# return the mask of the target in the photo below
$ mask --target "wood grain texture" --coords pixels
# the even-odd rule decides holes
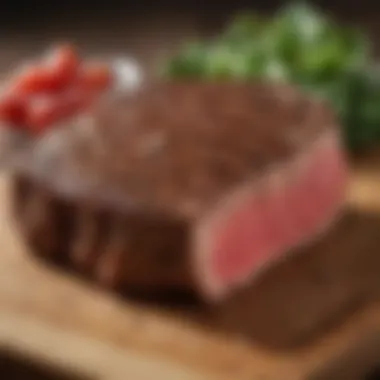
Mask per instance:
[[[12,313],[0,314],[0,344],[15,355],[17,354],[27,358],[37,358],[47,364],[54,365],[53,369],[56,373],[67,372],[74,374],[80,379],[87,380],[97,379],[102,380],[120,380],[128,378],[145,380],[152,379],[152,373],[155,379],[170,380],[204,380],[209,378],[189,369],[176,364],[163,361],[153,357],[143,356],[131,350],[118,348],[109,343],[105,343],[67,331],[31,318],[25,318]]]

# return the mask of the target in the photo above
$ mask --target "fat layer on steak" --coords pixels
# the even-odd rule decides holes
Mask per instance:
[[[347,172],[335,120],[328,107],[316,100],[308,98],[293,88],[283,85],[223,83],[162,83],[146,86],[132,93],[104,101],[91,116],[80,117],[69,125],[55,128],[35,144],[14,173],[14,210],[22,231],[36,254],[57,258],[106,285],[119,287],[192,288],[211,301],[220,298],[299,245],[316,237],[337,214],[344,195]]]

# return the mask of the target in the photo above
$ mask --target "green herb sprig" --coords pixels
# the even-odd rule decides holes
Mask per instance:
[[[258,79],[296,84],[315,95],[321,96],[330,102],[341,120],[344,138],[348,149],[354,151],[366,148],[380,141],[380,71],[371,61],[371,45],[369,39],[357,30],[337,24],[316,8],[304,3],[296,3],[283,8],[270,19],[265,19],[253,14],[239,15],[215,40],[187,44],[174,56],[169,59],[164,66],[163,75],[172,78],[190,78],[206,80],[233,79],[249,80]]]

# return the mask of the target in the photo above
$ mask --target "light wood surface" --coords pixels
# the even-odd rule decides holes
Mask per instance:
[[[210,379],[214,378],[255,379],[305,379],[317,369],[342,352],[364,334],[373,334],[380,330],[380,308],[376,302],[380,283],[380,179],[380,155],[376,155],[354,166],[347,202],[347,213],[326,238],[309,249],[297,252],[258,279],[252,286],[218,307],[208,308],[193,303],[176,309],[174,302],[159,306],[153,303],[124,299],[108,294],[73,276],[49,267],[29,256],[13,225],[7,209],[8,178],[1,179],[1,219],[0,239],[2,247],[0,271],[0,345],[8,343],[48,360],[66,362],[88,373],[101,374],[101,379],[146,379]]]

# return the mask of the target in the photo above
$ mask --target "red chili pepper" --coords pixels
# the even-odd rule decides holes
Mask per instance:
[[[0,119],[4,121],[10,125],[20,128],[24,126],[25,122],[27,100],[23,97],[12,94],[8,94],[4,95],[0,101]]]
[[[46,62],[47,68],[51,70],[55,77],[56,81],[57,81],[65,85],[69,85],[73,81],[77,75],[81,63],[79,58],[74,48],[70,45],[62,45],[53,50],[48,56]]]
[[[53,97],[50,96],[37,98],[33,100],[31,100],[27,109],[26,124],[28,129],[33,133],[40,133],[44,131],[54,124],[76,115],[80,111],[85,109],[91,102],[88,96],[80,89],[73,88]]]
[[[52,93],[60,91],[71,83],[77,74],[79,66],[79,61],[74,50],[69,46],[62,46],[52,51],[49,55],[46,61],[34,66],[25,69],[23,73],[16,78],[12,86],[15,92],[19,92],[24,94],[45,93],[45,92]]]
[[[104,64],[98,63],[90,63],[85,65],[84,65],[79,75],[79,83],[85,88],[95,92],[102,91],[108,88],[112,81],[112,74],[108,66]]]
[[[112,74],[106,65],[98,63],[82,64],[74,49],[69,45],[63,45],[53,50],[40,64],[28,67],[11,81],[8,90],[0,101],[0,118],[14,127],[22,127],[34,134],[40,134],[54,124],[74,115],[92,105],[97,96],[111,84]]]
[[[38,133],[42,132],[46,129],[56,120],[57,116],[57,108],[54,103],[54,98],[50,97],[44,97],[40,96],[32,99],[28,104],[26,112],[26,127],[29,132],[33,133]]]
[[[36,67],[31,67],[26,70],[21,74],[14,79],[13,83],[11,83],[11,88],[14,93],[21,94],[33,94],[42,92],[51,91],[52,84],[51,77],[50,73],[44,70],[39,67],[35,66]]]

